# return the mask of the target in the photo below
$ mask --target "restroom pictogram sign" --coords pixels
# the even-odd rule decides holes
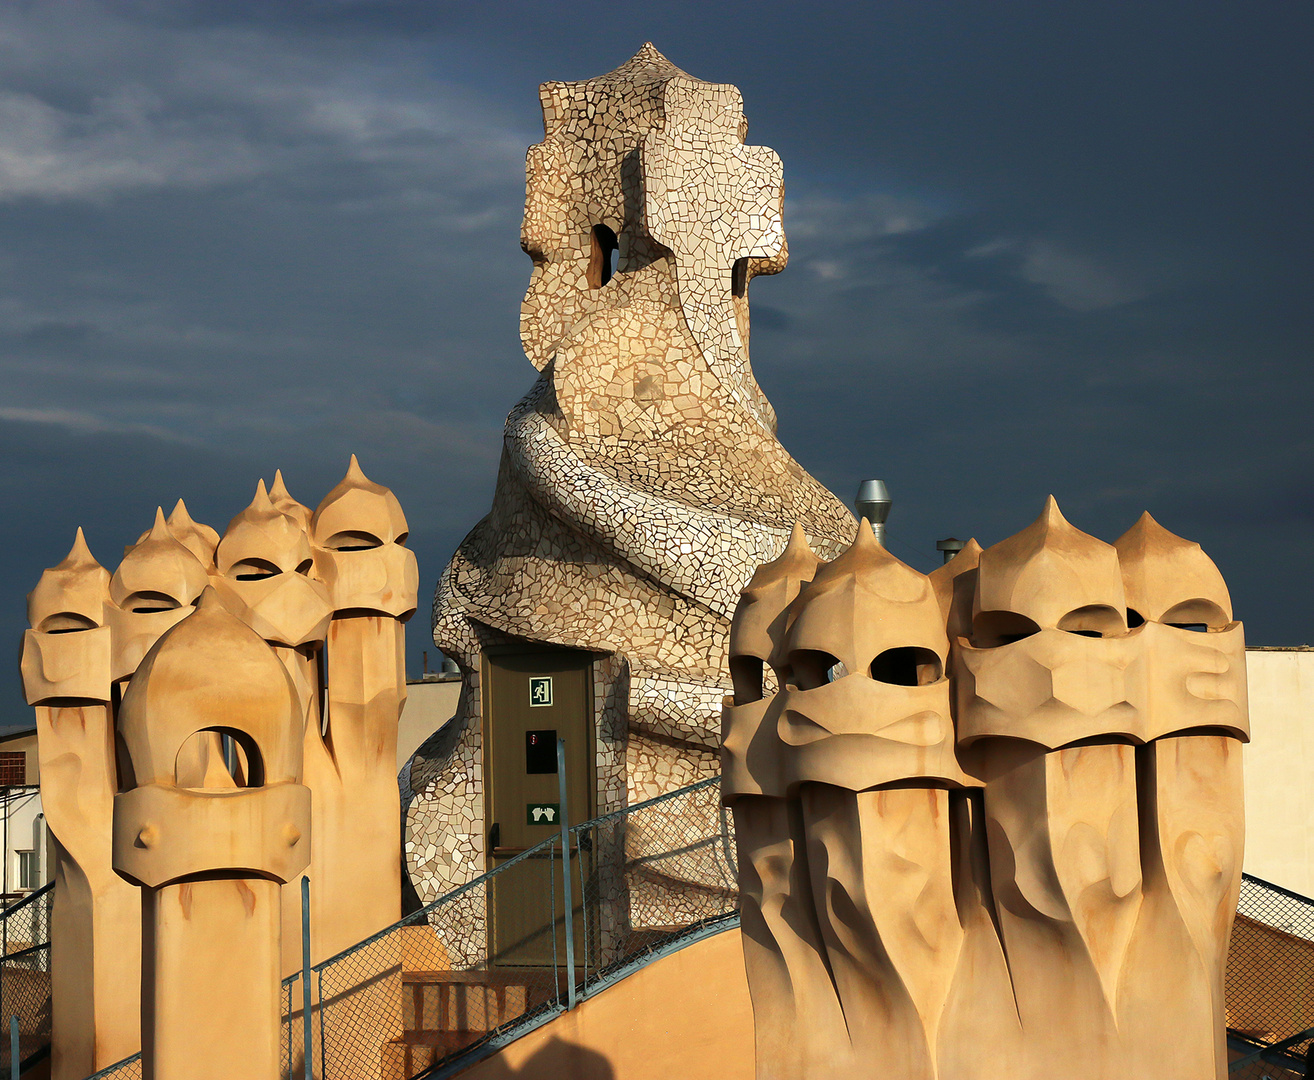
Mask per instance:
[[[528,803],[527,808],[527,825],[559,825],[560,809],[558,803]]]

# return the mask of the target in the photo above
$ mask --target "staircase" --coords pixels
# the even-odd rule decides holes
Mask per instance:
[[[556,994],[544,993],[539,972],[498,970],[465,972],[441,971],[403,973],[402,1036],[384,1045],[381,1080],[409,1080],[443,1060],[484,1040],[490,1033],[556,1003]]]
[[[356,946],[314,967],[314,997],[324,1002],[321,1046],[312,1048],[322,1080],[366,1080],[368,1062],[381,1061],[380,1080],[410,1080],[439,1069],[444,1075],[512,1041],[652,959],[701,936],[737,926],[737,873],[730,815],[720,806],[718,777],[571,828],[568,859],[562,859],[561,837],[551,837]],[[386,983],[401,997],[392,1037],[374,1021],[384,1015],[380,996]],[[564,917],[567,890],[573,918]]]

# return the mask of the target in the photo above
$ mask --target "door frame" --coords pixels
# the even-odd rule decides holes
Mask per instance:
[[[483,778],[482,828],[485,870],[490,872],[497,865],[490,840],[491,818],[496,791],[496,782],[492,760],[491,715],[494,703],[490,661],[502,656],[560,654],[577,659],[585,673],[585,743],[583,759],[588,770],[588,804],[583,815],[575,814],[582,821],[591,820],[597,813],[598,792],[597,727],[598,720],[595,697],[595,665],[599,658],[606,655],[593,650],[537,642],[531,643],[509,643],[487,646],[480,652],[481,710],[481,754]],[[488,889],[485,902],[488,906],[488,916],[485,921],[486,953],[490,963],[495,951],[493,906],[494,902],[493,889]],[[514,856],[502,856],[503,861]]]
[[[488,839],[496,784],[491,758],[491,717],[493,698],[489,658],[530,653],[542,654],[555,652],[574,655],[588,661],[585,685],[586,717],[585,732],[586,742],[584,760],[588,763],[590,776],[587,813],[581,820],[589,820],[595,816],[598,798],[597,739],[597,712],[595,698],[595,664],[602,655],[595,650],[583,649],[549,643],[510,643],[486,646],[480,654],[481,700],[481,752],[483,779],[483,804],[481,810],[485,870],[492,870],[493,849]]]

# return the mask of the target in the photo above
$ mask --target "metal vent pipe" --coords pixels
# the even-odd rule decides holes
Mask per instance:
[[[943,562],[947,564],[965,547],[965,542],[954,537],[950,537],[937,541],[936,549],[943,554]]]
[[[862,482],[859,486],[854,505],[859,517],[865,517],[870,523],[877,542],[885,546],[885,525],[892,505],[888,490],[883,480],[877,479],[869,479]]]

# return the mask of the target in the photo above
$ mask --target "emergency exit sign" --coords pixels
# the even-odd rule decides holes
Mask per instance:
[[[530,706],[535,707],[551,706],[553,702],[553,680],[551,676],[542,676],[529,678]]]
[[[528,803],[527,808],[527,825],[559,825],[560,808],[558,803]]]

